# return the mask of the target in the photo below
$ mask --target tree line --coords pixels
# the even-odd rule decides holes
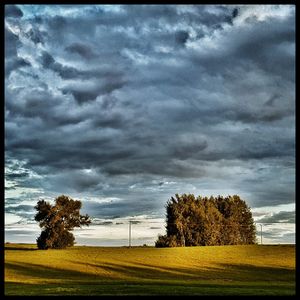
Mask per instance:
[[[166,235],[159,235],[155,245],[157,247],[199,246],[214,245],[227,245],[250,244],[256,243],[256,236],[255,227],[251,212],[245,201],[236,195],[225,197],[221,196],[213,197],[204,197],[198,196],[197,198],[192,194],[187,194],[179,195],[177,194],[169,200],[166,205]]]
[[[159,235],[155,245],[157,247],[199,246],[214,245],[223,245],[254,244],[256,240],[255,228],[251,212],[245,201],[241,199],[237,195],[225,197],[220,196],[211,198],[198,196],[197,198],[192,194],[185,194],[179,195],[177,194],[166,202],[166,235]],[[40,236],[37,239],[37,245],[39,249],[62,249],[74,245],[75,238],[71,231],[76,227],[88,226],[91,222],[90,216],[80,214],[82,203],[67,196],[62,195],[56,198],[53,205],[44,200],[38,201],[35,207],[37,211],[35,219],[39,224],[42,229]]]

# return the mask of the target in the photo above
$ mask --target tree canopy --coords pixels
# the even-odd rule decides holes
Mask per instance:
[[[52,205],[44,200],[40,200],[35,207],[37,211],[35,218],[42,230],[41,234],[37,239],[37,245],[39,249],[46,249],[51,248],[60,249],[72,246],[74,245],[75,238],[71,232],[76,227],[80,227],[84,225],[88,226],[91,222],[89,215],[80,215],[80,211],[82,204],[80,200],[74,200],[67,196],[61,195],[55,199],[55,204]]]
[[[198,196],[197,198],[192,194],[187,194],[179,195],[177,194],[169,200],[166,205],[166,228],[167,234],[163,236],[159,236],[155,247],[197,246],[214,245],[226,245],[249,244],[254,244],[256,241],[255,227],[251,212],[245,201],[237,195],[225,197],[220,196],[216,197],[211,196],[210,198]]]

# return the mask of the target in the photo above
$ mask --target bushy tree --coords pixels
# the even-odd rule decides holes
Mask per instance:
[[[39,249],[49,249],[47,248],[61,249],[75,245],[74,244],[75,239],[71,231],[76,227],[80,227],[84,225],[88,226],[91,222],[89,215],[80,215],[80,210],[82,205],[80,200],[74,200],[67,196],[61,195],[55,199],[55,204],[53,205],[43,200],[38,201],[35,207],[37,211],[35,218],[42,230],[41,234],[37,239],[37,245]]]
[[[251,244],[255,243],[256,237],[255,231],[255,227],[250,209],[247,205],[245,201],[241,199],[237,194],[233,196],[229,196],[224,198],[219,196],[214,200],[217,208],[222,213],[223,217],[223,226],[224,230],[223,235],[223,244]]]
[[[163,247],[213,245],[248,244],[255,244],[255,229],[251,212],[245,201],[240,199],[240,197],[236,195],[223,198],[221,196],[208,198],[199,196],[197,198],[192,194],[187,194],[179,195],[177,194],[169,200],[166,205],[166,209],[167,213],[166,218],[167,223],[166,228],[167,235],[163,236],[159,236],[155,247]]]

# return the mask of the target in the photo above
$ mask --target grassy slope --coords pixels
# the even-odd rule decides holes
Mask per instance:
[[[75,247],[65,250],[36,250],[34,245],[8,244],[5,250],[5,294],[10,295],[127,295],[157,295],[162,294],[177,295],[192,294],[206,295],[295,295],[295,246],[284,245],[270,246],[253,245],[249,246],[223,246],[172,248],[157,248],[147,247],[143,248],[109,247]]]

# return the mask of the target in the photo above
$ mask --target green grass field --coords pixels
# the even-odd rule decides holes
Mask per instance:
[[[5,244],[5,295],[295,295],[295,245],[258,245],[236,246],[217,246],[174,248],[135,247],[131,248],[123,247],[97,247],[77,246],[64,250],[37,250],[35,245],[21,244]]]

